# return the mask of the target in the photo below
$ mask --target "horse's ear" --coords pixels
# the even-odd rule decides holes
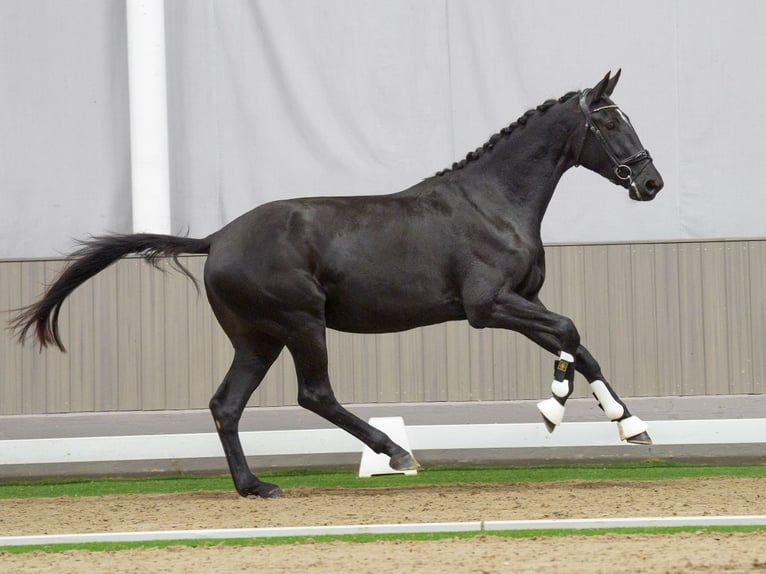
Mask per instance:
[[[620,77],[621,73],[621,69],[618,69],[618,71],[609,81],[606,87],[605,92],[606,96],[611,96],[618,81]]]
[[[611,72],[608,72],[600,82],[590,90],[590,102],[596,102],[603,98],[604,95],[607,94],[607,88],[610,82],[610,76]]]

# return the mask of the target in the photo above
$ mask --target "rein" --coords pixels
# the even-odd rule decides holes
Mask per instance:
[[[610,146],[608,141],[596,124],[592,121],[592,114],[609,109],[619,109],[618,105],[608,105],[597,108],[594,110],[590,110],[586,102],[587,94],[591,90],[587,89],[582,91],[579,97],[579,107],[585,118],[585,126],[586,130],[581,141],[575,162],[575,166],[580,166],[580,159],[587,135],[588,131],[592,132],[614,165],[614,172],[616,177],[620,180],[629,182],[630,187],[634,187],[633,169],[629,166],[645,159],[649,160],[636,175],[637,177],[646,166],[652,159],[647,149],[643,149],[624,159],[620,160],[613,151]]]

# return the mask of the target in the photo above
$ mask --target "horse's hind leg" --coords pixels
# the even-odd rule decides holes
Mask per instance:
[[[419,468],[419,464],[411,454],[393,441],[385,434],[350,412],[340,405],[334,395],[329,378],[324,325],[313,329],[305,329],[288,343],[288,348],[294,359],[298,381],[298,401],[301,406],[315,413],[348,432],[370,447],[374,452],[387,454],[390,458],[390,467],[396,470],[409,470]]]
[[[238,423],[248,400],[258,386],[284,346],[271,338],[261,337],[256,340],[237,344],[233,362],[222,383],[210,401],[210,407],[223,448],[236,490],[243,497],[251,495],[267,498],[279,497],[282,493],[278,486],[260,481],[250,470],[245,457],[238,434]]]

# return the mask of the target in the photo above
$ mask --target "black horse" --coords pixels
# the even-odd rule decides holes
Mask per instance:
[[[621,439],[650,445],[645,423],[631,414],[605,380],[598,364],[583,346],[572,320],[547,310],[537,297],[545,277],[544,250],[540,235],[542,217],[563,172],[580,164],[627,189],[633,200],[649,201],[661,190],[663,182],[628,119],[610,98],[620,74],[606,75],[595,87],[544,102],[492,137],[487,143],[453,166],[401,192],[382,196],[311,198],[277,201],[259,206],[204,239],[152,234],[109,235],[86,240],[68,265],[39,301],[22,310],[11,322],[23,343],[31,328],[41,346],[53,344],[64,350],[56,322],[64,299],[79,285],[128,253],[140,253],[150,261],[186,253],[208,254],[203,280],[211,307],[235,349],[233,364],[209,403],[237,492],[243,496],[279,497],[279,487],[260,481],[248,467],[238,436],[238,423],[246,403],[284,347],[292,354],[298,376],[298,403],[351,433],[377,453],[386,453],[394,470],[418,468],[415,458],[381,432],[343,408],[335,399],[328,375],[326,328],[357,333],[395,332],[441,322],[466,319],[473,326],[516,330],[558,357],[554,369],[553,396],[539,405],[550,431],[560,422],[576,369],[585,376],[605,413],[620,426]]]

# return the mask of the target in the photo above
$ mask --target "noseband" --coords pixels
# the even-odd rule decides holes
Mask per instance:
[[[622,181],[628,182],[630,187],[634,187],[634,182],[633,171],[630,166],[645,159],[649,160],[636,175],[637,177],[651,160],[651,156],[647,150],[643,149],[624,159],[620,160],[613,151],[608,141],[596,124],[592,121],[592,114],[609,109],[619,109],[618,105],[606,105],[593,110],[590,110],[586,101],[587,95],[590,90],[587,89],[582,91],[579,97],[579,107],[585,118],[585,126],[586,130],[579,147],[575,162],[576,167],[580,164],[580,159],[587,135],[588,131],[592,132],[610,159],[613,164],[615,176]]]

